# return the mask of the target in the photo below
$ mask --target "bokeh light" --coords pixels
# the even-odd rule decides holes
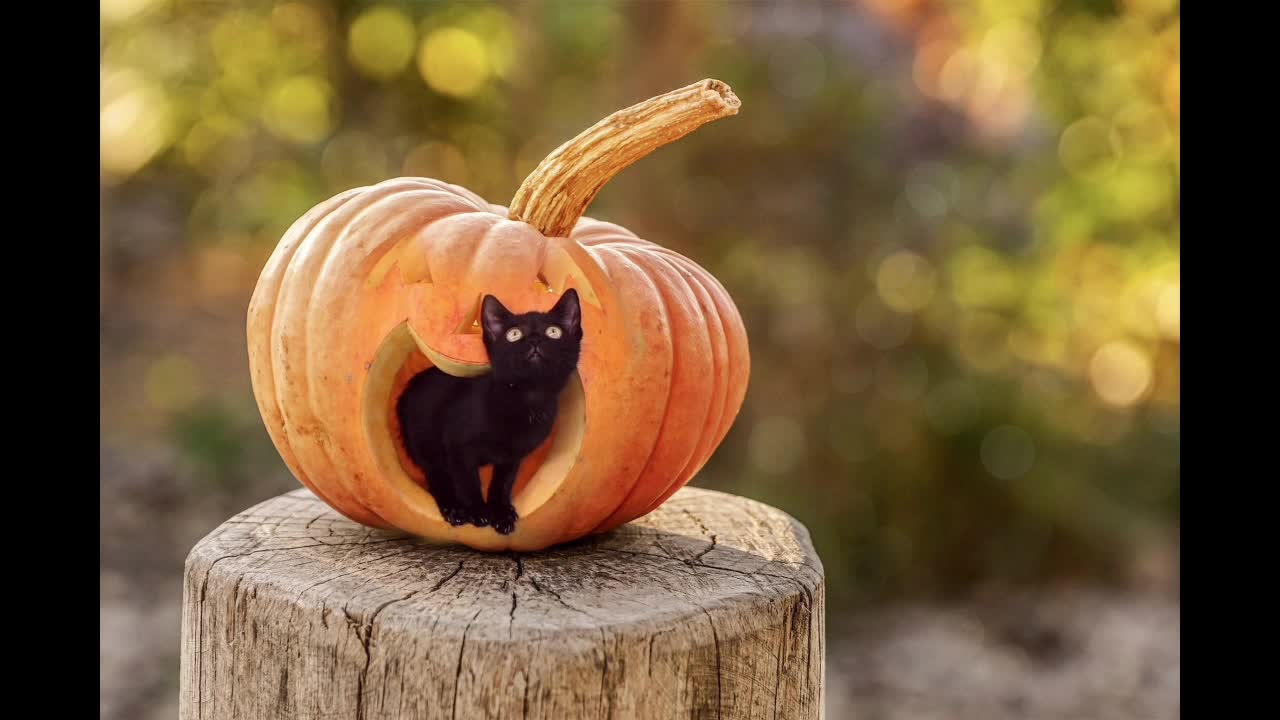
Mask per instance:
[[[1030,76],[1038,64],[1041,56],[1042,48],[1039,32],[1031,23],[1021,18],[1013,17],[994,24],[985,34],[981,43],[981,53],[987,62],[999,65],[1009,77],[1021,80]]]
[[[1095,177],[1114,169],[1116,165],[1116,149],[1112,141],[1107,124],[1100,118],[1091,116],[1078,120],[1062,132],[1059,148],[1060,157],[1063,165],[1070,173],[1086,177]]]
[[[386,78],[396,75],[410,63],[417,45],[415,28],[411,19],[405,12],[393,7],[376,7],[362,13],[349,27],[349,55],[354,66],[372,77]]]
[[[1176,284],[1171,284],[1164,287],[1158,296],[1156,312],[1159,329],[1167,337],[1174,340],[1180,339],[1180,286]]]
[[[484,86],[490,75],[491,67],[486,47],[478,37],[464,29],[451,27],[433,30],[423,39],[418,58],[418,68],[427,85],[437,92],[460,98],[472,97]]]
[[[103,170],[114,175],[126,176],[138,170],[170,143],[172,130],[169,102],[162,88],[151,82],[139,72],[126,68],[104,68],[101,76],[100,145],[100,162]]]
[[[910,313],[924,308],[932,298],[935,290],[936,274],[928,260],[918,254],[908,251],[897,251],[881,262],[876,277],[878,292],[885,305],[898,312]]]
[[[1097,395],[1109,404],[1121,407],[1128,407],[1138,402],[1151,387],[1152,379],[1152,368],[1150,358],[1139,346],[1127,341],[1114,341],[1101,346],[1093,356],[1089,368],[1090,377]]]
[[[311,144],[323,139],[330,133],[334,121],[331,108],[332,92],[327,82],[322,78],[304,75],[284,79],[272,89],[266,99],[264,110],[264,122],[273,132],[283,139],[303,144]]]
[[[167,3],[167,0],[100,0],[100,15],[103,20],[115,23],[123,23]]]
[[[182,157],[186,163],[206,176],[215,177],[225,174],[233,175],[250,162],[251,155],[247,140],[249,129],[248,125],[234,116],[216,113],[212,113],[193,124],[181,144]]]
[[[1011,261],[1004,255],[979,244],[972,244],[961,248],[952,255],[949,271],[952,293],[958,305],[975,308],[1000,308],[1013,306],[1019,300],[1020,278]]]

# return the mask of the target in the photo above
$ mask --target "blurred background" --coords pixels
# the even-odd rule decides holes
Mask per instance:
[[[298,486],[270,444],[251,395],[244,336],[245,310],[259,271],[285,228],[312,205],[342,190],[401,175],[439,177],[504,205],[543,155],[613,110],[709,76],[729,82],[744,104],[739,115],[713,124],[633,166],[607,187],[588,211],[689,256],[714,273],[733,295],[749,329],[752,383],[736,426],[694,484],[743,494],[785,509],[807,525],[828,572],[829,717],[1161,718],[1179,715],[1180,4],[1175,0],[867,0],[859,2],[391,2],[102,0],[101,15],[101,717],[175,718],[182,561],[191,545],[233,512]]]

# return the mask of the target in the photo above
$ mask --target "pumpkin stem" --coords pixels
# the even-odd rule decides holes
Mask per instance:
[[[527,177],[516,192],[509,209],[509,218],[529,223],[547,237],[567,237],[600,189],[622,170],[660,147],[679,139],[706,123],[737,113],[741,102],[726,83],[711,78],[655,97],[610,115],[553,151]]]

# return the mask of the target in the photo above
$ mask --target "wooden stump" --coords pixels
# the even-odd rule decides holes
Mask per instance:
[[[824,584],[822,567],[801,524],[775,508],[723,493],[685,487],[652,514],[612,532],[540,553],[487,554],[360,526],[343,518],[304,489],[262,503],[225,523],[194,547],[186,563],[182,630],[181,719],[185,720],[351,719],[524,718],[544,719],[817,718],[822,716],[824,661]]]

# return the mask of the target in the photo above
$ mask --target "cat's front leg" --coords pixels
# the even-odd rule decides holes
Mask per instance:
[[[435,501],[442,518],[451,525],[456,527],[468,522],[468,517],[463,513],[456,496],[455,490],[456,482],[444,448],[426,441],[422,438],[406,435],[406,446],[412,459],[424,473],[428,491]]]
[[[519,462],[495,464],[491,483],[489,489],[487,506],[490,523],[498,533],[505,535],[513,532],[518,516],[512,502],[512,493],[518,473]]]
[[[427,477],[428,489],[435,500],[442,516],[446,522],[455,527],[466,523],[468,519],[462,511],[455,494],[455,482],[446,464],[437,461],[428,463],[425,469]]]
[[[454,482],[453,489],[459,515],[464,521],[479,527],[489,526],[489,517],[483,498],[478,464],[474,463],[464,453],[456,452],[450,454],[449,460],[452,478]]]

